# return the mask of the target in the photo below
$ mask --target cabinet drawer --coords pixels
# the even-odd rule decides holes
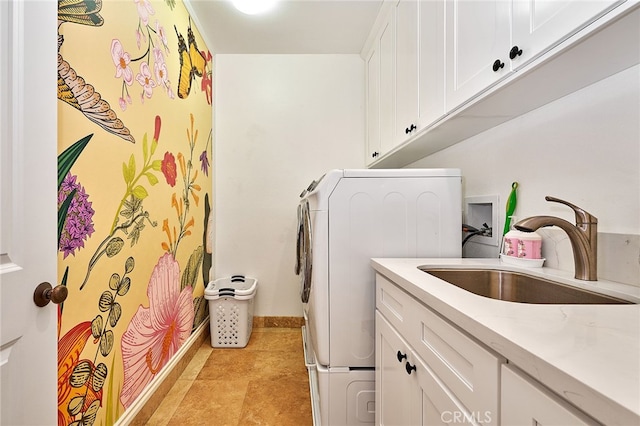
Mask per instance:
[[[551,424],[560,425],[597,425],[598,423],[545,389],[538,383],[521,375],[506,365],[502,365],[502,387],[501,396],[502,415],[501,419],[503,424],[528,424],[535,425],[540,424],[547,425]]]
[[[410,295],[382,276],[376,273],[376,308],[401,335],[407,335],[411,327],[407,324],[411,321],[415,321],[415,318],[411,318],[414,307],[414,300]]]
[[[409,329],[406,334],[408,342],[431,369],[450,390],[471,412],[482,413],[486,424],[499,424],[499,380],[500,366],[503,360],[480,345],[416,300],[411,298],[412,306],[408,309],[412,312],[411,319],[407,325]]]

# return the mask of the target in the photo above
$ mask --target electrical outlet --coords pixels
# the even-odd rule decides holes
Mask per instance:
[[[469,243],[473,242],[498,247],[502,232],[498,227],[498,215],[499,195],[491,196],[479,196],[465,197],[465,218],[464,223],[480,230],[486,224],[491,228],[490,235],[477,235],[470,238]]]

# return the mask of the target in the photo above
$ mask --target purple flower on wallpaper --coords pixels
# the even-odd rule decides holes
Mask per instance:
[[[76,182],[77,177],[68,173],[61,185],[58,195],[58,207],[59,209],[72,191],[77,190],[69,206],[60,238],[59,250],[64,253],[64,259],[70,254],[75,255],[75,251],[84,247],[84,242],[94,231],[94,227],[92,219],[95,212],[92,207],[92,203],[88,201],[88,197],[83,186]]]
[[[152,6],[149,0],[134,0],[135,5],[136,4],[139,17],[142,22],[145,26],[148,25],[149,16],[155,14],[155,11]]]
[[[118,39],[113,39],[111,47],[111,54],[113,62],[116,68],[115,78],[119,78],[122,77],[128,86],[133,85],[133,71],[130,66],[131,58],[130,54],[124,50],[124,48],[121,43]]]
[[[206,150],[204,151],[203,151],[199,158],[201,162],[201,170],[206,174],[204,175],[208,176],[209,167],[210,165]]]

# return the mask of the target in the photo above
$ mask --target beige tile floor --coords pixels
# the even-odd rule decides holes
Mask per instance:
[[[182,374],[146,424],[154,426],[177,425],[181,426],[202,425],[258,425],[297,426],[312,425],[312,419],[308,377],[304,361],[300,328],[254,328],[246,348],[220,349],[211,347],[208,340],[204,342]]]

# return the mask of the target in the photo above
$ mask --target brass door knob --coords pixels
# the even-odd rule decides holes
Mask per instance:
[[[49,302],[53,302],[55,304],[59,304],[65,301],[68,295],[68,290],[66,286],[59,285],[54,288],[52,288],[51,284],[47,282],[43,282],[37,286],[34,292],[34,302],[37,306],[42,307],[46,306]]]

